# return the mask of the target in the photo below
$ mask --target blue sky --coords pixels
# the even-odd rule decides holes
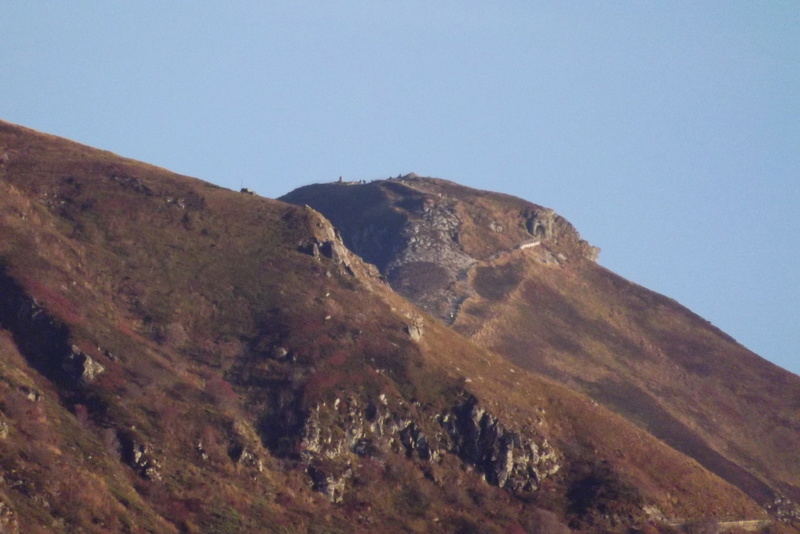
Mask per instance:
[[[759,354],[800,374],[800,3],[795,1],[533,2],[287,2],[44,2],[25,0],[0,9],[0,118],[233,188],[248,187],[273,198],[304,184],[337,179],[371,179],[412,172],[511,194],[554,209],[569,219],[587,240],[602,248],[600,263],[628,279],[677,299]]]

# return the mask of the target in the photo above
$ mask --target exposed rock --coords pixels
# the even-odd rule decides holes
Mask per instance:
[[[229,452],[231,459],[235,462],[243,466],[262,472],[264,468],[263,463],[257,455],[247,449],[244,445],[236,444],[231,449]]]
[[[148,187],[138,178],[128,175],[112,175],[111,179],[125,188],[130,189],[138,193],[149,196],[153,195],[152,190]]]
[[[392,286],[402,294],[409,296],[419,305],[428,311],[446,320],[457,307],[457,303],[465,298],[466,286],[454,286],[455,281],[464,279],[476,260],[464,251],[460,243],[460,230],[463,223],[454,205],[448,202],[434,202],[430,197],[420,202],[421,208],[393,239],[395,243],[392,258],[383,270]],[[355,242],[368,241],[360,236],[352,236]]]
[[[557,472],[560,467],[555,452],[544,438],[538,445],[533,440],[508,429],[495,417],[480,408],[476,397],[470,397],[466,402],[454,408],[452,416],[446,415],[441,417],[440,421],[452,439],[455,451],[464,461],[477,467],[485,476],[489,483],[501,487],[508,487],[515,492],[536,490],[540,480]]]
[[[0,439],[5,439],[8,437],[9,431],[9,427],[8,423],[5,418],[1,413],[0,416]]]
[[[208,454],[204,446],[202,441],[198,441],[198,442],[195,447],[195,450],[199,453],[201,458],[203,461],[207,461],[209,458]]]
[[[489,484],[506,488],[516,493],[535,491],[543,479],[556,473],[560,467],[557,454],[544,438],[511,430],[479,406],[477,399],[471,396],[445,413],[434,417],[433,424],[409,415],[403,416],[382,396],[378,403],[366,402],[354,397],[333,406],[317,405],[306,417],[300,440],[301,458],[306,464],[314,488],[326,494],[334,503],[340,500],[350,474],[347,470],[335,466],[351,465],[351,454],[361,457],[366,457],[395,452],[426,462],[438,462],[444,454],[453,453],[484,476]]]
[[[142,478],[152,481],[160,481],[162,477],[160,471],[161,467],[160,463],[153,455],[149,446],[136,440],[132,435],[126,432],[120,432],[118,437],[121,447],[121,452],[122,460],[135,470]]]
[[[411,457],[415,453],[422,460],[430,460],[432,456],[427,437],[415,423],[411,422],[399,432],[400,443],[405,447],[407,456]]]
[[[423,331],[421,326],[413,325],[406,325],[405,328],[406,332],[408,333],[412,340],[417,341],[421,339]]]
[[[349,268],[350,262],[349,253],[340,240],[331,240],[321,241],[316,238],[310,238],[300,243],[298,247],[300,251],[310,255],[316,259],[323,257],[330,259],[337,265],[342,265]]]
[[[280,346],[276,346],[271,349],[270,354],[272,358],[280,361],[286,359],[289,355],[289,351],[284,347]]]
[[[504,227],[500,224],[495,222],[496,221],[491,221],[489,225],[489,228],[493,231],[498,233],[502,233],[504,231]]]
[[[406,324],[404,328],[406,332],[410,337],[413,340],[418,342],[422,337],[424,322],[422,318],[418,316],[415,316],[410,324]]]
[[[316,239],[312,238],[301,242],[298,246],[298,251],[309,255],[316,259],[320,259],[319,243]]]
[[[772,503],[766,506],[767,510],[771,512],[776,518],[785,523],[795,523],[800,522],[800,506],[785,496],[778,495]]]
[[[11,331],[22,355],[38,370],[50,379],[70,388],[81,387],[91,382],[104,371],[104,367],[80,350],[77,346],[69,344],[70,333],[66,325],[55,319],[12,278],[0,268],[0,293],[4,298],[0,300],[0,324]]]
[[[17,518],[15,512],[4,502],[0,501],[0,533],[7,534],[17,534],[20,532]]]
[[[32,402],[39,402],[43,398],[40,392],[32,388],[23,385],[18,387],[19,392],[26,397],[26,399]]]
[[[319,249],[322,255],[332,260],[336,265],[341,264],[347,261],[347,258],[344,245],[339,241],[325,241],[319,244]]]
[[[352,476],[352,470],[346,469],[340,474],[336,475],[330,472],[320,465],[316,463],[308,466],[307,471],[311,480],[311,484],[313,489],[323,494],[333,503],[339,503],[343,501],[347,480]]]
[[[590,245],[587,241],[581,239],[580,243],[582,247],[583,253],[583,257],[590,261],[597,262],[601,249],[598,247]]]
[[[77,346],[73,345],[70,352],[65,358],[62,364],[62,368],[67,375],[78,384],[85,385],[94,381],[99,375],[105,371],[104,366],[97,362],[80,350]]]
[[[297,250],[318,259],[327,258],[337,267],[340,273],[361,277],[362,279],[383,279],[375,266],[365,262],[346,247],[338,230],[336,230],[330,222],[318,212],[306,205],[306,209],[310,214],[310,226],[314,234],[298,244]],[[331,277],[330,270],[325,275]]]
[[[556,236],[556,215],[553,209],[542,208],[537,210],[526,213],[525,220],[525,225],[528,232],[535,237],[545,239],[550,239]]]

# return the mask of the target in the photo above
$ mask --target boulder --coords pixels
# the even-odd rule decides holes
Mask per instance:
[[[68,378],[80,385],[85,385],[94,381],[99,375],[105,371],[105,367],[80,350],[77,346],[73,345],[71,349],[62,362],[62,370],[66,373]]]

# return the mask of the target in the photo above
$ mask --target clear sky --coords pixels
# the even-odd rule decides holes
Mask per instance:
[[[247,187],[274,198],[302,185],[338,179],[375,179],[410,172],[452,180],[469,186],[509,193],[552,208],[569,219],[589,242],[602,248],[600,263],[633,281],[677,299],[765,358],[800,374],[800,2],[775,0],[576,2],[379,1],[293,2],[88,1],[72,2],[22,0],[5,3],[0,11],[0,118],[148,162],[231,188]]]

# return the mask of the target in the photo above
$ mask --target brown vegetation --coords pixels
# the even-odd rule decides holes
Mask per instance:
[[[357,258],[308,254],[308,242],[325,242],[332,230],[315,210],[230,191],[97,150],[0,122],[0,150],[9,155],[0,166],[0,264],[3,268],[0,328],[0,529],[25,532],[475,532],[564,531],[566,524],[589,531],[622,531],[648,523],[647,506],[671,517],[764,517],[753,500],[694,461],[582,395],[514,365],[456,333],[404,300]],[[440,418],[470,395],[510,433],[549,441],[562,468],[539,481],[538,490],[516,493],[486,483],[486,474],[453,446],[433,461],[408,444],[410,434],[426,436],[431,444],[444,433]],[[310,451],[309,417],[316,412],[332,444],[343,442],[360,405],[376,411],[384,403],[413,430],[387,445],[377,439],[327,456]],[[596,324],[583,310],[550,294],[554,324]],[[517,285],[495,289],[488,274],[489,291],[500,304],[529,286],[527,270]],[[88,374],[64,374],[65,362],[78,356],[103,368]],[[346,488],[337,503],[323,495],[329,474]],[[420,319],[425,333],[417,343],[408,334],[407,325]],[[402,224],[405,216],[394,211],[385,227]],[[374,199],[374,189],[351,188]]]

